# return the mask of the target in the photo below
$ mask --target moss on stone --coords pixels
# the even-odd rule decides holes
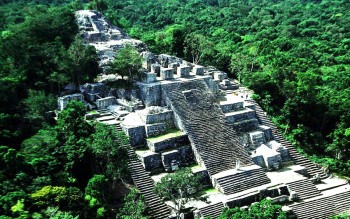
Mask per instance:
[[[148,141],[155,142],[161,141],[166,139],[180,136],[183,134],[185,134],[180,130],[172,129],[170,130],[166,133],[155,137],[147,138]]]

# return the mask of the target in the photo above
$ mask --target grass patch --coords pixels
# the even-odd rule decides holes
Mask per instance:
[[[148,138],[146,139],[152,142],[156,142],[164,140],[170,138],[177,137],[183,134],[183,132],[179,130],[174,129],[170,130],[165,134],[154,137]]]
[[[88,114],[94,115],[99,113],[95,110],[91,110],[93,111],[89,111]]]
[[[192,171],[199,170],[203,169],[203,167],[197,164],[195,164],[188,167],[191,168]]]
[[[219,193],[220,192],[216,189],[214,188],[211,188],[204,190],[204,193],[207,194]]]

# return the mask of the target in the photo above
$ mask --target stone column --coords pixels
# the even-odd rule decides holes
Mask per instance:
[[[162,79],[165,80],[169,80],[174,78],[174,69],[172,68],[161,68],[160,73]]]
[[[204,70],[203,66],[197,65],[193,67],[192,72],[196,74],[197,75],[204,75]]]
[[[188,77],[190,74],[190,67],[188,66],[179,66],[177,69],[177,75],[178,75],[183,78],[186,77]]]

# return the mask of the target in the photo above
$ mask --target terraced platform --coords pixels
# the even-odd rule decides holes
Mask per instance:
[[[243,167],[238,170],[230,170],[223,172],[217,174],[212,176],[213,180],[220,186],[220,191],[226,195],[237,193],[245,190],[267,184],[271,182],[270,180],[263,171],[262,168],[256,165],[252,165],[250,166]]]
[[[197,216],[204,217],[209,217],[213,219],[218,218],[221,213],[224,206],[222,202],[217,202],[219,203],[212,204],[202,208],[199,208],[198,211],[199,215]]]
[[[310,218],[319,219],[325,219],[349,210],[350,202],[350,190],[342,193],[309,201],[291,206],[298,219],[312,219]]]
[[[297,192],[299,199],[303,200],[321,195],[320,191],[319,191],[313,183],[308,179],[304,179],[302,180],[296,181],[288,183],[287,184],[290,190]]]
[[[328,177],[328,175],[321,170],[317,165],[313,163],[308,159],[299,154],[293,145],[288,141],[284,138],[277,128],[272,122],[266,115],[266,114],[260,106],[253,100],[247,100],[247,102],[249,102],[255,105],[257,117],[262,125],[265,125],[271,128],[274,135],[275,140],[282,144],[282,145],[287,147],[289,149],[289,153],[292,159],[295,163],[295,164],[303,166],[307,169],[308,173],[312,178],[316,175],[317,175],[321,178],[319,179],[324,179]]]

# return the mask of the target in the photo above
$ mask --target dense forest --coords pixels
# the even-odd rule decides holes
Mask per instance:
[[[148,44],[152,52],[172,54],[200,64],[216,66],[255,91],[254,97],[263,107],[291,142],[315,161],[344,176],[349,176],[350,162],[348,158],[350,154],[350,49],[350,2],[345,0],[289,0],[285,1],[265,0],[125,0],[66,1],[62,0],[12,1],[0,1],[0,207],[0,218],[77,218],[108,218],[116,215],[116,208],[122,201],[121,181],[128,178],[125,149],[121,145],[126,138],[120,133],[111,135],[105,134],[115,132],[106,126],[86,123],[83,118],[86,108],[74,101],[57,117],[57,122],[47,119],[47,112],[56,108],[56,99],[68,83],[76,85],[93,80],[100,71],[94,47],[86,47],[80,38],[73,11],[80,9],[99,9],[116,25],[124,28],[129,35]],[[140,197],[133,189],[125,201],[133,202]],[[123,218],[123,212],[131,212],[126,208],[122,208],[118,216]]]

